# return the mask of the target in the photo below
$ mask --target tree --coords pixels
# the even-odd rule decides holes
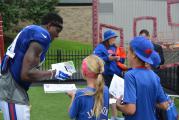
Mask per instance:
[[[40,24],[41,17],[45,14],[49,12],[55,12],[55,7],[54,7],[58,2],[58,0],[29,0],[26,4],[27,6],[27,4],[29,5],[24,8],[26,8],[25,12],[28,14],[25,15],[25,19],[32,20],[36,23]]]
[[[10,5],[10,4],[0,2],[0,12],[2,16],[3,20],[3,30],[6,31],[10,30],[13,24],[17,24],[20,16],[19,16],[18,12],[19,6],[15,6],[14,4]]]
[[[56,5],[59,1],[60,0],[3,0],[5,1],[0,1],[0,12],[3,18],[3,29],[5,32],[7,31],[16,32],[11,28],[17,27],[16,24],[20,22],[18,21],[25,20],[31,21],[35,24],[40,24],[41,17],[45,14],[49,12],[58,12],[54,10]]]

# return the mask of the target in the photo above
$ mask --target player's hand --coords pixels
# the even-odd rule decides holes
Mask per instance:
[[[120,61],[121,56],[120,58],[120,56],[116,56],[116,60],[117,62]]]
[[[56,70],[55,78],[59,80],[62,80],[63,81],[70,78],[72,75],[70,72],[63,72],[59,70]]]
[[[121,96],[117,99],[116,104],[116,106],[119,111],[122,104],[122,100],[123,96]]]
[[[117,61],[118,59],[118,57],[117,56],[109,55],[109,60],[112,61]]]
[[[115,98],[117,99],[116,104],[123,104],[123,100],[121,99],[123,99],[123,95],[122,94],[119,98]]]

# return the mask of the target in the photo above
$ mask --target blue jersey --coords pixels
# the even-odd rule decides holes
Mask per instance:
[[[10,71],[15,81],[22,87],[26,90],[28,90],[31,83],[29,82],[23,81],[20,76],[21,74],[21,70],[24,57],[25,54],[31,42],[36,42],[40,44],[43,50],[41,56],[40,55],[40,59],[42,62],[45,58],[45,54],[47,51],[49,47],[51,40],[51,38],[49,32],[45,29],[40,26],[35,25],[32,25],[25,27],[17,36],[13,42],[16,42],[14,50],[15,56],[11,59],[10,60]],[[11,49],[13,47],[12,43],[10,47],[7,49]]]
[[[109,59],[109,55],[113,53],[109,52],[112,51],[115,55],[116,47],[112,46],[108,47],[110,48],[108,49],[102,44],[98,44],[96,48],[95,48],[93,53],[102,59],[103,59],[103,60],[105,63],[104,69],[104,73],[102,74],[114,76],[112,75],[116,74],[120,76],[121,76],[121,74],[122,70],[118,67],[116,61],[110,61]]]
[[[161,86],[160,82],[160,78],[151,70],[143,68],[136,68],[129,70],[125,75],[124,80],[125,78],[124,84],[125,82],[124,95],[124,103],[129,104],[135,104],[136,106],[136,111],[134,115],[128,116],[125,117],[125,120],[156,120],[155,111],[156,105],[157,103],[161,103],[167,101],[167,99]]]
[[[107,87],[105,86],[104,88],[103,105],[100,116],[99,117],[99,118],[94,117],[92,114],[92,112],[95,100],[94,96],[89,96],[85,95],[85,93],[89,92],[93,92],[96,90],[93,88],[88,87],[77,91],[75,95],[75,97],[71,107],[69,111],[69,115],[71,119],[80,120],[108,120],[108,116],[109,102],[109,92]]]

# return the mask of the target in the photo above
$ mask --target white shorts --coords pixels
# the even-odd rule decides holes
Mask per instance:
[[[26,105],[15,104],[13,103],[9,103],[5,101],[0,101],[2,112],[3,112],[4,120],[30,120],[30,107]]]

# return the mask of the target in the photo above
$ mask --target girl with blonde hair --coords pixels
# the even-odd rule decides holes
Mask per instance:
[[[108,118],[109,98],[109,93],[108,89],[104,84],[104,80],[102,74],[104,70],[104,62],[100,58],[95,55],[91,55],[87,57],[82,61],[82,74],[84,78],[87,82],[87,86],[86,88],[77,90],[75,94],[72,92],[68,92],[68,95],[72,98],[71,103],[69,110],[69,115],[71,119],[80,120],[107,120]]]

